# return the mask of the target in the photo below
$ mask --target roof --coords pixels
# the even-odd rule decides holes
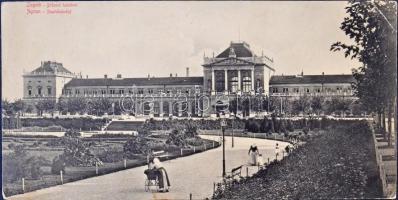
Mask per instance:
[[[64,73],[68,73],[73,74],[69,70],[63,67],[62,63],[53,62],[49,61],[46,61],[41,63],[41,66],[32,71],[32,73],[50,72],[51,73],[59,72]]]
[[[90,86],[139,86],[162,85],[203,85],[203,77],[159,77],[153,78],[125,78],[121,79],[101,78],[91,78],[89,79],[75,78],[68,82],[65,86],[66,87]]]
[[[270,85],[273,84],[303,84],[324,83],[351,83],[356,82],[356,81],[352,75],[313,75],[295,76],[291,76],[291,75],[287,76],[281,75],[283,76],[272,76],[270,80]]]
[[[217,56],[216,58],[228,58],[230,54],[231,48],[233,49],[236,55],[236,57],[251,57],[254,55],[250,49],[250,47],[247,43],[243,42],[236,42],[238,43],[231,42],[230,46]]]

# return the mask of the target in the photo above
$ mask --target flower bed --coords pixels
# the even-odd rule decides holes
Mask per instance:
[[[369,126],[364,122],[354,122],[340,126],[330,130],[323,134],[309,139],[306,144],[292,153],[282,161],[273,164],[264,170],[260,170],[257,174],[250,178],[244,180],[225,191],[217,191],[214,199],[306,199],[361,198],[359,199],[369,198],[382,197],[382,191],[375,159],[373,142]]]

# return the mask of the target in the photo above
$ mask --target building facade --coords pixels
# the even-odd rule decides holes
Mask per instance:
[[[53,62],[49,61],[41,62],[41,66],[30,72],[23,75],[23,100],[29,104],[34,104],[43,99],[51,99],[57,101],[61,96],[64,85],[73,79],[77,77],[77,75],[71,72],[64,67],[63,67],[62,63]]]
[[[122,107],[122,112],[142,116],[166,117],[171,116],[195,117],[208,116],[230,112],[229,107],[230,103],[235,100],[236,108],[245,99],[256,97],[262,99],[266,96],[288,99],[294,99],[304,96],[314,97],[319,96],[330,98],[334,97],[355,98],[353,92],[352,85],[355,81],[352,75],[312,75],[274,76],[273,60],[264,55],[258,56],[254,54],[246,42],[231,42],[229,47],[216,56],[204,57],[203,70],[203,76],[190,77],[188,67],[186,76],[180,77],[175,76],[163,77],[129,78],[123,78],[120,74],[113,78],[106,75],[102,78],[84,78],[67,70],[61,63],[48,61],[42,62],[40,67],[23,75],[24,83],[23,100],[32,106],[45,99],[56,102],[78,98],[84,98],[88,108],[97,100],[103,98],[111,100],[118,105],[112,105]],[[243,116],[250,115],[250,106],[243,112]],[[244,108],[236,109],[237,113],[242,112]]]
[[[351,84],[355,83],[355,78],[351,75],[325,75],[324,73],[321,75],[288,75],[272,76],[269,84],[270,96],[275,97],[298,98],[305,95],[309,97],[313,97],[320,96],[327,98],[337,97],[348,98],[354,98],[354,91]]]

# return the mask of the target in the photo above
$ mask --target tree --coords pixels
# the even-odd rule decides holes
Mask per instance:
[[[52,113],[55,109],[56,103],[55,105],[55,100],[48,99],[44,99],[39,101],[38,101],[36,105],[35,105],[39,115],[41,116],[43,113],[44,112],[50,112]]]
[[[67,104],[67,110],[72,113],[82,113],[84,112],[86,108],[86,104],[87,102],[85,98],[79,97],[75,97],[77,98],[72,98],[68,99]]]
[[[396,90],[397,86],[396,77],[396,51],[396,38],[397,8],[396,2],[392,1],[350,1],[350,5],[346,7],[346,11],[349,16],[344,18],[341,28],[350,38],[354,40],[354,44],[345,44],[341,42],[334,43],[331,47],[331,51],[343,51],[346,57],[351,56],[351,59],[358,59],[363,65],[357,69],[353,69],[353,75],[357,81],[354,85],[355,93],[363,105],[379,116],[378,125],[386,128],[381,119],[387,108],[388,116],[389,143],[390,145],[392,111],[395,106],[396,100]]]
[[[320,113],[321,110],[322,112],[324,105],[324,98],[322,97],[317,96],[312,98],[310,103],[311,105],[312,110],[317,113],[318,116]]]
[[[23,114],[24,110],[25,112],[26,106],[25,102],[20,99],[19,99],[15,101],[12,105],[14,112],[21,113]]]
[[[310,100],[308,96],[304,95],[305,96],[300,96],[299,99],[294,100],[292,103],[292,112],[295,114],[297,114],[301,112],[304,114],[309,112],[310,106]]]

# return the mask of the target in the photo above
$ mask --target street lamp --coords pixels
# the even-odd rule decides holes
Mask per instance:
[[[234,122],[236,118],[236,117],[234,114],[232,121],[232,148],[234,148]]]
[[[225,128],[227,124],[226,125],[226,121],[225,118],[224,118],[220,116],[221,118],[221,122],[222,138],[223,151],[222,166],[223,167],[222,176],[224,177],[226,176],[225,167]]]

